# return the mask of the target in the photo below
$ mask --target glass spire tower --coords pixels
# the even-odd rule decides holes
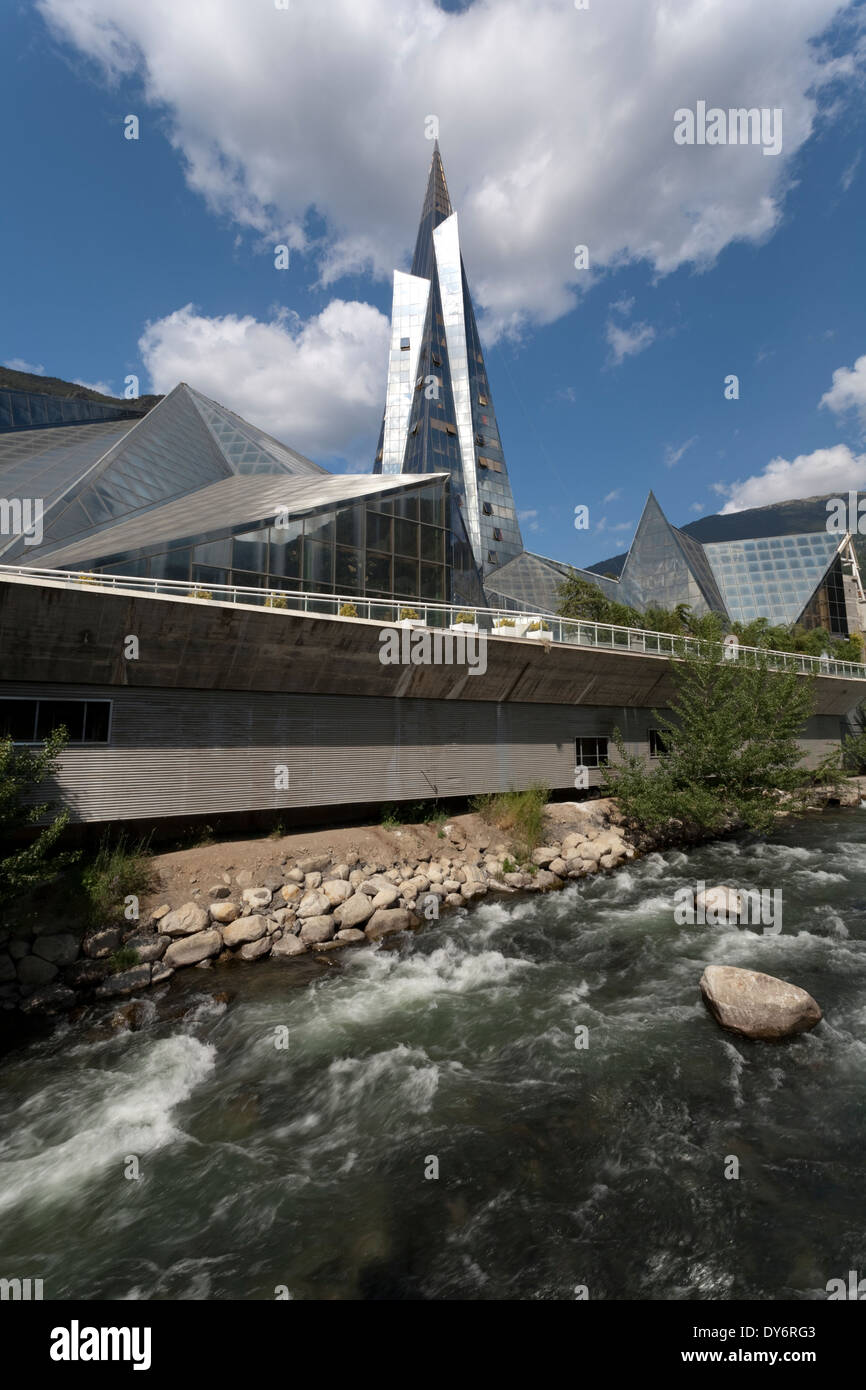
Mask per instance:
[[[454,546],[471,550],[471,561],[483,579],[522,552],[523,547],[461,251],[457,215],[452,208],[437,140],[434,149],[410,273],[394,271],[391,343],[384,419],[373,472],[378,473],[450,472]],[[455,573],[466,567],[464,556],[453,556]]]

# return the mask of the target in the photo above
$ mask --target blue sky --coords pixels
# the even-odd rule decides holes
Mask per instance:
[[[6,149],[0,361],[121,392],[126,374],[137,373],[143,393],[185,379],[332,469],[370,470],[383,406],[391,266],[408,266],[430,155],[423,117],[438,112],[442,152],[481,322],[499,424],[527,547],[582,566],[626,548],[650,486],[675,524],[723,509],[866,485],[866,209],[864,7],[827,0],[765,0],[758,18],[744,0],[680,1],[676,36],[652,0],[621,0],[603,13],[576,14],[560,0],[499,0],[440,9],[429,0],[292,0],[288,14],[222,0],[194,12],[161,0],[50,0],[0,10],[0,109]],[[697,102],[783,108],[786,140],[776,159],[755,148],[677,148],[672,138],[674,110]],[[590,245],[591,275],[573,270],[574,244]],[[590,532],[573,529],[574,505],[590,506]],[[275,270],[273,246],[291,245],[289,270]],[[124,116],[139,115],[140,140],[123,139]],[[739,375],[739,400],[724,399],[727,374]]]

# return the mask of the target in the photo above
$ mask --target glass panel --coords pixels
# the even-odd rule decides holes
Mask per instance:
[[[290,529],[272,528],[270,547],[270,573],[272,577],[299,578],[301,571],[301,555],[302,543],[300,535],[292,536]]]
[[[419,498],[421,521],[433,524],[444,525],[444,490],[441,486],[425,487],[421,492]]]
[[[396,594],[414,597],[418,595],[418,567],[417,562],[399,558],[395,558],[394,565],[394,590]]]
[[[420,567],[421,575],[419,596],[433,602],[445,602],[444,568],[423,563]]]
[[[342,510],[337,513],[336,522],[336,538],[338,543],[358,549],[363,548],[364,540],[363,528],[364,524],[364,507],[362,503]]]
[[[394,512],[396,517],[402,518],[413,521],[418,519],[418,497],[416,493],[407,493],[397,496],[394,500]]]
[[[445,532],[436,528],[425,526],[421,526],[420,531],[421,558],[438,563],[444,562],[445,554]]]
[[[232,568],[265,573],[267,569],[267,552],[268,530],[263,529],[245,533],[235,537],[232,543]]]
[[[232,543],[229,537],[209,543],[196,545],[193,551],[193,562],[197,564],[230,568],[232,557]]]
[[[0,739],[10,738],[14,741],[33,741],[35,734],[37,700],[0,699]]]
[[[85,742],[107,742],[109,729],[110,701],[87,701],[86,706],[85,729]]]
[[[378,594],[387,594],[392,592],[391,577],[391,556],[371,554],[367,554],[366,561],[365,587],[368,592],[372,591]]]
[[[54,730],[61,726],[65,726],[70,742],[81,742],[83,738],[85,706],[85,701],[63,700],[39,700],[36,736],[38,740],[44,739]]]
[[[336,552],[335,587],[339,593],[347,592],[360,593],[363,570],[362,553],[357,550],[351,550],[347,548],[337,547]]]
[[[156,578],[185,581],[189,579],[190,565],[190,549],[184,549],[150,557],[150,569],[151,577]]]
[[[234,586],[248,588],[252,588],[267,587],[265,576],[258,573],[249,572],[238,570],[232,570],[230,583]]]
[[[192,565],[192,579],[194,583],[202,585],[206,587],[212,585],[229,585],[229,570],[211,566],[199,565]]]
[[[368,510],[367,517],[367,549],[383,551],[392,549],[392,541],[391,536],[392,522],[390,518]]]
[[[402,555],[416,558],[418,554],[418,527],[410,522],[405,520],[395,519],[394,526],[394,545],[395,551]]]
[[[328,545],[305,539],[304,550],[304,584],[308,583],[317,588],[330,587],[332,583],[333,547]]]
[[[334,537],[335,523],[334,513],[331,512],[312,517],[306,517],[304,521],[304,530],[305,538],[321,542],[333,542]]]

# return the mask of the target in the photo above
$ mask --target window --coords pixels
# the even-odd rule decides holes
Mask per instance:
[[[410,346],[410,339],[407,337],[401,337],[400,342],[400,350],[403,351],[409,350]]]
[[[576,765],[588,768],[596,768],[608,765],[608,739],[597,737],[584,737],[575,739],[575,751]]]
[[[440,367],[442,364],[442,359],[435,354],[431,354],[431,359],[434,366]]]
[[[49,700],[0,698],[0,738],[10,738],[17,743],[41,742],[54,730],[62,725],[66,728],[70,744],[93,743],[107,743],[109,739],[111,700]]]
[[[501,473],[503,471],[502,467],[502,463],[498,460],[492,458],[479,455],[478,460],[479,467],[488,468],[493,471]]]
[[[500,528],[494,527],[492,532],[494,540],[498,542],[502,541],[502,532]]]
[[[660,732],[655,729],[649,729],[649,749],[651,758],[657,758],[668,753],[668,748]]]
[[[484,501],[482,504],[482,510],[483,514],[488,516],[492,515],[492,504],[488,501]]]
[[[488,550],[487,555],[488,564],[489,563],[494,565],[498,563],[497,555],[496,551]]]
[[[480,405],[484,406],[488,406],[488,398],[483,395],[479,395],[478,399]]]
[[[475,438],[476,445],[483,446],[485,442],[484,435],[480,433],[476,433]]]

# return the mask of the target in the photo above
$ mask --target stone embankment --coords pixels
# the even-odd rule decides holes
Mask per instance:
[[[527,868],[517,868],[507,836],[473,815],[457,817],[437,832],[427,828],[428,848],[421,847],[417,833],[377,830],[373,843],[375,858],[350,848],[338,860],[333,853],[285,854],[265,868],[226,868],[205,885],[194,875],[171,887],[185,896],[180,902],[165,896],[142,906],[138,923],[109,924],[79,940],[71,931],[58,932],[50,920],[30,929],[6,928],[0,936],[0,1002],[33,1013],[58,1013],[81,1002],[127,996],[167,980],[179,969],[233,960],[282,962],[347,949],[417,927],[448,910],[462,908],[489,894],[545,893],[593,873],[613,870],[639,853],[620,826],[616,806],[606,799],[591,802],[551,804],[547,809],[547,843],[533,851]]]

